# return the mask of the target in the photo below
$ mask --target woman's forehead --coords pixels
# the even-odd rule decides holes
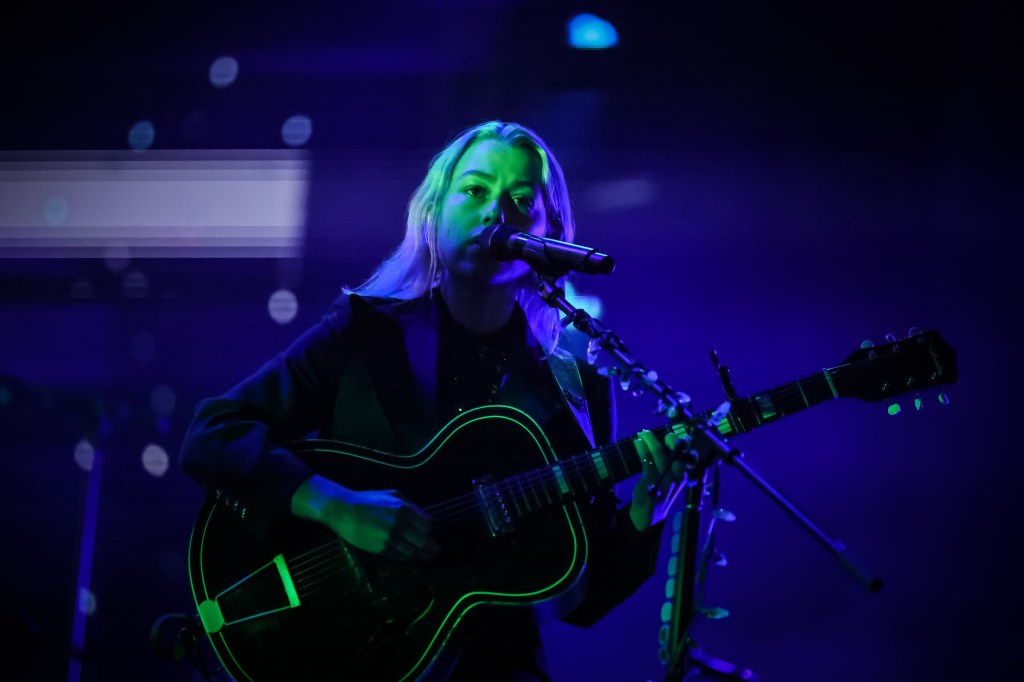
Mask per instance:
[[[471,173],[505,178],[514,176],[515,180],[525,180],[538,185],[542,184],[541,163],[535,152],[527,147],[510,145],[502,140],[490,138],[473,142],[462,155],[453,170],[453,178],[458,178],[464,174]]]

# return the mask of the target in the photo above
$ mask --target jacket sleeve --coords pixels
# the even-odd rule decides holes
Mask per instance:
[[[664,521],[642,532],[636,529],[629,517],[629,505],[618,500],[613,489],[609,489],[585,505],[580,505],[590,542],[590,554],[586,571],[586,595],[579,606],[563,618],[564,622],[581,627],[588,627],[599,621],[615,607],[634,593],[656,570]],[[587,393],[597,445],[604,445],[617,439],[615,402],[612,383],[605,377],[598,376],[589,366],[586,370],[580,367]]]
[[[248,529],[260,537],[281,516],[290,512],[290,499],[296,488],[314,472],[281,444],[302,437],[328,423],[340,377],[349,353],[348,324],[350,308],[343,297],[319,322],[258,370],[222,395],[205,399],[198,403],[183,442],[179,460],[181,469],[211,492],[216,489],[223,490],[239,503],[236,511]]]

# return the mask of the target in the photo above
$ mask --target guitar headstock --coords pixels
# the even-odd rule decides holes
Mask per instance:
[[[832,380],[841,396],[856,397],[869,402],[883,401],[902,394],[957,382],[956,352],[935,330],[920,332],[911,329],[911,334],[902,339],[896,339],[890,335],[884,345],[865,345],[848,356],[842,364],[830,370]]]

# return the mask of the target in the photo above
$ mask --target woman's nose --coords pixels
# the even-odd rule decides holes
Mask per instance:
[[[496,200],[492,204],[488,209],[484,217],[484,224],[500,224],[505,222],[505,212],[500,202]]]

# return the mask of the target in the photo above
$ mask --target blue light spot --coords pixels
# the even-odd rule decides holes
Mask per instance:
[[[274,292],[268,300],[268,311],[272,319],[279,324],[284,325],[288,324],[293,321],[297,314],[298,310],[298,303],[297,298],[294,293],[286,289],[281,289]]]
[[[138,151],[142,151],[150,148],[154,141],[155,137],[155,129],[151,121],[143,120],[136,123],[130,130],[128,134],[128,143],[131,149]]]
[[[238,63],[235,58],[228,56],[223,56],[216,59],[211,65],[209,71],[209,78],[212,85],[218,88],[225,88],[233,84],[238,74]]]
[[[286,120],[282,126],[281,133],[283,141],[288,145],[292,147],[298,147],[307,143],[312,134],[312,123],[310,117],[303,115],[294,115]]]
[[[618,41],[617,31],[611,23],[594,15],[585,13],[574,16],[568,23],[568,38],[570,46],[579,49],[605,49],[615,46]]]

